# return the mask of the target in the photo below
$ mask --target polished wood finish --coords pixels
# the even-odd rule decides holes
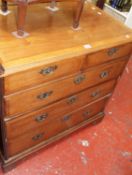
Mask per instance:
[[[10,139],[18,139],[16,138],[26,133],[33,132],[35,128],[39,129],[41,128],[45,130],[46,131],[49,124],[54,125],[51,127],[55,127],[53,126],[56,125],[56,120],[60,120],[64,118],[64,121],[61,122],[63,122],[71,120],[71,117],[69,117],[70,116],[72,115],[71,112],[72,111],[76,113],[77,115],[76,109],[83,109],[88,103],[85,104],[81,106],[84,106],[80,108],[80,106],[78,107],[68,111],[66,110],[61,111],[61,114],[60,112],[56,110],[56,114],[55,112],[55,108],[53,112],[48,111],[48,113],[46,113],[41,114],[41,112],[37,111],[33,113],[28,114],[17,118],[13,120],[9,120],[5,122],[5,124],[7,132],[7,137]],[[100,105],[104,107],[104,105],[103,105],[106,100],[100,98],[98,103],[94,102],[92,106],[93,106],[93,109],[89,108],[88,107],[90,113],[86,114],[86,118],[87,120],[87,116],[91,116],[97,113],[96,109],[97,110],[98,108],[98,112],[102,110],[100,110]],[[108,100],[108,96],[109,98],[111,94],[107,94],[106,96]],[[79,119],[76,115],[76,120],[80,120]],[[60,128],[61,130],[61,125],[60,127],[56,127],[59,129]],[[60,110],[59,109],[59,105],[57,109]],[[63,123],[59,123],[62,125],[63,125]],[[51,128],[50,130],[53,132]],[[42,110],[45,112],[44,109]],[[21,130],[18,129],[21,128]],[[67,116],[68,116],[68,117],[64,117]],[[85,115],[84,117],[85,120]],[[30,126],[29,124],[30,122]]]
[[[6,136],[5,132],[6,133],[5,129],[4,120],[4,105],[3,101],[4,87],[4,78],[0,78],[0,154],[2,158],[4,155],[4,159],[7,159],[7,145],[5,141]],[[1,75],[4,71],[4,70],[1,64],[0,65],[0,69]]]
[[[28,4],[40,2],[49,2],[49,0],[45,1],[47,0],[42,1],[44,0],[18,0],[17,2],[16,0],[17,8],[17,35],[23,37],[25,32],[24,28],[26,20]],[[77,0],[77,5],[74,13],[73,24],[73,28],[75,28],[75,29],[79,27],[79,23],[83,9],[84,4],[85,0]],[[7,10],[7,4],[8,0],[2,0],[2,8],[1,8],[3,12],[6,12]],[[55,8],[56,0],[50,0],[51,4],[50,3],[50,7],[54,9]],[[62,0],[60,0],[62,1],[64,1]],[[65,1],[67,0],[64,0]]]
[[[103,15],[96,15],[99,9],[91,10],[94,6],[91,4],[85,4],[84,12],[83,13],[81,23],[82,28],[78,31],[73,31],[69,24],[71,20],[73,9],[74,4],[69,5],[68,3],[61,3],[60,5],[62,9],[61,11],[58,11],[56,17],[54,18],[46,11],[42,13],[44,8],[41,7],[41,5],[33,6],[30,7],[33,14],[34,8],[38,14],[39,20],[36,15],[35,25],[33,22],[35,18],[29,15],[29,25],[25,26],[27,30],[31,33],[31,36],[25,39],[20,40],[12,37],[9,33],[15,30],[14,26],[15,24],[15,16],[12,12],[8,17],[9,23],[1,17],[0,29],[0,33],[5,37],[1,38],[0,47],[0,63],[2,62],[5,71],[3,75],[5,77],[9,76],[34,68],[66,59],[73,58],[80,55],[87,55],[103,50],[115,47],[119,47],[121,45],[131,44],[132,36],[131,31],[125,27],[119,22],[114,20],[109,16],[100,10]],[[92,47],[87,50],[84,46],[88,44]],[[94,27],[98,24],[98,30]],[[46,21],[48,23],[42,23],[42,21]],[[14,8],[9,7],[14,11]],[[89,22],[87,20],[89,15]],[[100,60],[101,58],[97,59]]]
[[[68,78],[57,80],[59,81],[54,81],[50,83],[40,85],[30,89],[22,91],[18,93],[9,95],[8,96],[4,96],[5,111],[5,115],[7,116],[20,114],[20,113],[32,110],[34,108],[41,107],[45,105],[47,105],[58,100],[83,90],[87,88],[112,79],[115,78],[120,75],[126,63],[126,58],[118,61],[96,67],[96,69],[94,68],[89,69],[88,71],[80,74],[77,74]],[[24,99],[24,104],[23,102]]]
[[[4,172],[8,172],[9,171],[16,166],[17,163],[26,156],[31,155],[29,154],[33,153],[38,150],[44,148],[44,147],[49,145],[50,144],[55,142],[58,141],[58,140],[63,138],[77,130],[84,128],[82,127],[92,126],[101,122],[104,117],[104,113],[102,112],[99,113],[85,121],[80,123],[77,125],[73,126],[73,127],[68,129],[63,132],[62,132],[48,140],[40,143],[39,144],[32,147],[22,152],[21,153],[14,156],[9,159],[5,160],[1,155],[2,163],[2,167],[4,171]]]
[[[75,29],[79,27],[79,23],[83,9],[85,0],[80,0],[77,5],[76,9],[74,13],[73,27],[74,29],[75,27]]]
[[[17,33],[19,36],[23,36],[24,34],[24,28],[26,20],[27,9],[28,5],[28,1],[27,0],[23,0],[22,2],[22,0],[18,0],[17,3],[17,14],[18,12],[17,17]]]
[[[106,49],[102,51],[97,52],[92,54],[84,55],[68,59],[69,60],[65,59],[61,61],[57,61],[49,64],[47,63],[46,65],[46,63],[41,66],[40,66],[26,70],[27,71],[21,71],[18,73],[12,74],[6,77],[5,78],[5,94],[7,95],[14,92],[42,83],[53,80],[56,78],[64,77],[68,75],[73,74],[77,72],[81,72],[81,71],[86,69],[89,67],[93,66],[110,61],[117,58],[125,56],[130,54],[132,46],[130,45],[132,44],[127,44],[129,45],[124,45],[112,48]],[[111,51],[115,49],[117,51],[113,52]],[[29,72],[30,70],[30,74],[29,76]],[[27,81],[24,80],[26,79]]]
[[[83,56],[74,57],[68,60],[66,59],[61,61],[57,61],[49,64],[44,64],[41,66],[40,66],[33,68],[30,69],[30,73],[29,75],[29,70],[24,71],[14,74],[8,75],[10,76],[5,77],[5,94],[7,95],[14,92],[28,88],[35,85],[43,83],[59,78],[67,76],[71,74],[75,74],[76,72],[80,72],[85,56],[86,55],[81,55]],[[27,81],[24,80],[26,79]]]
[[[26,116],[29,120],[33,120],[34,117],[31,116],[35,115],[37,117],[41,116],[45,116],[43,117],[47,119],[43,121],[45,122],[49,120],[54,116],[62,115],[66,112],[65,111],[69,112],[76,109],[80,108],[80,107],[89,103],[108,94],[111,94],[116,82],[116,80],[115,79],[108,82],[95,86],[91,88],[89,88],[83,91],[72,95],[66,98],[52,104],[47,106],[48,107],[43,107],[40,109],[26,115],[25,115],[24,119]],[[11,119],[11,118],[15,118],[18,116],[5,116],[5,120],[7,121]],[[20,116],[18,120],[22,120],[20,118]],[[23,121],[23,116],[22,119]]]
[[[121,24],[113,19],[98,8],[88,3],[85,4],[81,20],[81,28],[76,31],[71,28],[70,24],[72,17],[75,3],[69,2],[61,2],[59,5],[63,11],[58,11],[54,17],[46,11],[44,12],[44,4],[36,5],[30,7],[30,12],[25,27],[31,34],[27,39],[16,39],[8,33],[14,31],[15,21],[13,12],[7,17],[0,17],[0,32],[3,37],[0,41],[0,99],[1,109],[0,113],[1,131],[0,144],[2,163],[3,170],[8,170],[24,157],[55,141],[88,124],[100,121],[104,116],[103,111],[106,104],[113,91],[118,79],[121,75],[126,64],[130,57],[132,49],[132,32]],[[38,15],[33,17],[34,9]]]
[[[2,97],[3,91],[4,80],[2,77],[0,80],[0,117],[4,116],[3,115],[3,99],[2,101],[3,95]],[[2,136],[4,136],[4,133],[0,132],[0,149],[2,152],[6,152],[5,151],[4,139],[2,142],[2,139],[6,138]],[[3,127],[3,120],[0,120],[0,121],[1,130],[5,129]]]
[[[114,60],[116,61],[115,59],[123,57],[128,55],[129,57],[130,53],[131,55],[132,45],[130,44],[126,45],[123,45],[114,47],[99,51],[99,52],[94,53],[87,55],[86,60],[85,58],[85,63],[83,68],[86,69],[91,66],[93,66],[103,63]]]
[[[21,128],[21,130],[19,130],[20,127],[12,124],[9,123],[11,122],[6,122],[7,133],[8,145],[8,151],[9,157],[19,153],[30,147],[35,145],[56,135],[61,132],[70,128],[86,120],[92,116],[96,115],[98,113],[103,111],[105,103],[106,103],[106,99],[105,99],[83,107],[71,113],[65,113],[65,115],[63,116],[57,117],[49,122],[45,124],[46,123],[35,123],[35,127],[34,125],[34,121],[31,122],[29,126],[29,122],[26,126],[25,123],[21,123]],[[11,133],[12,129],[14,130],[13,134]]]

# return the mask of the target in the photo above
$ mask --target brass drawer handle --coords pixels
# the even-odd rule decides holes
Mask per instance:
[[[118,48],[112,48],[110,49],[109,49],[107,53],[109,57],[110,56],[111,56],[115,54],[118,50]]]
[[[40,73],[40,74],[47,75],[52,73],[58,68],[56,64],[55,66],[52,66],[41,70]]]
[[[71,96],[73,97],[69,97],[67,101],[68,104],[72,104],[76,102],[77,98],[76,96]]]
[[[71,117],[71,115],[67,115],[63,117],[62,120],[63,121],[68,121]]]
[[[76,84],[80,84],[82,82],[86,79],[85,75],[79,75],[81,76],[77,76],[74,80],[75,85]]]
[[[37,141],[42,138],[44,134],[43,133],[39,133],[41,134],[38,134],[32,137],[33,142],[34,141]]]
[[[43,122],[45,119],[46,121],[46,119],[48,116],[47,112],[46,114],[41,115],[36,117],[35,120],[37,122]]]
[[[90,115],[91,113],[91,111],[85,111],[83,114],[84,117],[86,117]]]
[[[109,74],[108,71],[103,71],[102,73],[101,71],[100,77],[103,78],[107,78]]]
[[[99,91],[96,91],[92,93],[91,96],[92,97],[99,97],[100,93]]]
[[[38,99],[45,99],[49,97],[49,95],[50,97],[53,92],[54,91],[48,91],[50,92],[43,93],[37,96]]]

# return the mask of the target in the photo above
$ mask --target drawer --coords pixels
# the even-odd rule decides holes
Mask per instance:
[[[12,156],[25,150],[43,141],[45,141],[50,138],[70,128],[84,121],[89,119],[89,118],[102,111],[103,111],[106,101],[107,103],[108,98],[105,98],[101,100],[91,104],[85,106],[76,111],[73,112],[56,118],[45,124],[44,123],[40,125],[39,125],[36,123],[37,126],[35,128],[28,130],[28,126],[24,125],[21,129],[19,126],[16,128],[16,132],[14,132],[13,131],[14,135],[12,135],[12,131],[10,127],[8,128],[10,121],[6,122],[5,124],[7,131],[6,130],[7,136],[7,144],[8,152],[9,156]],[[34,128],[34,121],[30,123]]]
[[[85,59],[85,63],[83,67],[85,69],[89,68],[88,67],[103,63],[108,61],[112,61],[111,60],[126,56],[131,54],[132,46],[132,44],[126,44],[128,45],[123,45],[115,47],[114,47],[100,51],[98,51],[98,52],[87,55],[87,57]]]
[[[21,124],[25,124],[24,125],[33,121],[36,126],[36,121],[41,124],[41,123],[46,122],[53,118],[54,117],[60,116],[66,113],[74,110],[80,108],[80,107],[85,105],[92,101],[93,101],[106,95],[111,93],[112,92],[116,82],[116,80],[112,80],[107,82],[85,90],[79,93],[77,93],[64,99],[47,106],[35,111],[36,112],[31,112],[26,115],[22,116],[19,116],[18,119],[10,121],[10,127],[12,127],[12,130],[15,131],[16,125],[20,127],[21,127]],[[4,120],[8,120],[12,119],[11,115]],[[22,123],[20,122],[24,120],[24,122]],[[29,129],[31,129],[30,126],[29,124]]]
[[[12,74],[5,77],[5,94],[9,94],[23,89],[29,88],[29,87],[43,83],[57,78],[66,76],[80,71],[85,56],[80,56],[60,61],[51,63],[45,63],[44,65],[30,69]]]
[[[95,67],[84,73],[64,79],[63,79],[42,85],[25,91],[21,91],[21,92],[6,96],[4,96],[5,112],[5,116],[9,116],[18,114],[38,108],[52,103],[56,101],[76,93],[85,89],[89,87],[91,87],[97,84],[116,78],[122,71],[126,63],[126,59],[121,59],[121,60],[114,62]]]
[[[55,62],[49,63],[48,64],[49,61],[43,65],[23,71],[12,74],[9,75],[4,78],[5,86],[5,94],[7,95],[16,92],[20,90],[23,90],[30,87],[56,79],[72,74],[79,72],[81,70],[85,70],[90,67],[93,66],[109,61],[113,59],[125,56],[130,54],[132,46],[131,44],[127,44],[127,45],[118,46],[113,48],[103,50],[86,56],[84,55]]]

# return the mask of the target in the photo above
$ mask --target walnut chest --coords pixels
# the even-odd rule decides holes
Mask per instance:
[[[30,35],[27,39],[15,39],[10,33],[15,30],[15,18],[14,14],[10,14],[7,19],[7,24],[2,20],[0,20],[0,31],[1,35],[0,46],[0,118],[1,125],[0,136],[0,146],[2,163],[2,167],[7,170],[13,166],[19,160],[41,148],[65,136],[82,127],[86,126],[91,123],[101,121],[104,116],[104,108],[112,94],[118,79],[130,57],[132,52],[132,31],[107,15],[102,11],[90,4],[86,3],[85,8],[80,23],[80,29],[76,31],[71,28],[72,10],[72,5],[65,2],[60,4],[61,10],[54,14],[47,11],[43,12],[42,4],[30,7],[31,14],[37,10],[37,16],[29,15],[27,25],[24,27],[29,31]],[[32,23],[35,17],[36,23]]]

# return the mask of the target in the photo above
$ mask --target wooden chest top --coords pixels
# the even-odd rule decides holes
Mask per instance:
[[[113,19],[105,13],[93,5],[89,3],[85,3],[85,7],[80,23],[80,29],[76,31],[71,28],[72,16],[73,14],[74,2],[70,4],[66,2],[63,3],[59,3],[60,9],[57,13],[52,13],[46,10],[43,5],[35,5],[29,6],[26,27],[26,31],[30,33],[29,37],[25,39],[17,39],[10,33],[16,30],[15,26],[15,9],[16,8],[12,7],[12,12],[5,20],[4,17],[0,16],[0,63],[4,70],[4,74],[1,76],[6,76],[6,75],[33,67],[46,63],[46,64],[56,60],[67,59],[73,56],[77,56],[98,51],[98,50],[103,49],[109,48],[114,46],[132,42],[132,31],[124,26],[119,22]]]

